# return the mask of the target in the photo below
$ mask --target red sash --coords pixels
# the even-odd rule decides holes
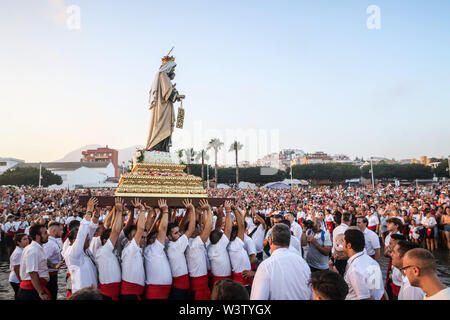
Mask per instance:
[[[328,230],[329,230],[330,234],[332,233],[333,229],[333,222],[329,221],[331,222],[326,222]]]
[[[24,233],[25,229],[18,229],[18,233]]]
[[[230,275],[228,276],[213,276],[213,284],[214,284],[218,281],[222,279],[232,279],[232,276]]]
[[[375,232],[376,232],[376,225],[374,226],[368,226],[367,228],[372,231]]]
[[[385,289],[387,289],[387,287],[390,281],[388,280],[390,280],[389,276],[391,271],[392,265],[392,259],[390,259],[389,265],[388,265],[386,278]]]
[[[392,290],[392,292],[394,296],[398,297],[399,293],[401,287],[396,285],[392,282],[391,281],[391,285],[390,283]]]
[[[69,289],[68,288],[66,295],[67,298],[71,296],[72,295],[72,291]]]
[[[22,280],[20,283],[20,288],[24,289],[25,290],[36,290],[31,281],[32,280]],[[48,296],[51,301],[52,297],[52,296],[50,292],[47,288],[46,285],[48,281],[44,278],[39,278],[39,280],[44,291]]]
[[[125,295],[136,295],[140,301],[141,298],[142,293],[143,294],[145,287],[138,284],[132,283],[122,280],[120,294]]]
[[[168,299],[169,297],[172,285],[146,285],[145,288],[145,299],[149,300],[158,299]]]
[[[185,275],[177,277],[173,277],[173,286],[178,289],[188,290],[190,287],[189,278],[188,274],[185,274]]]
[[[120,289],[121,283],[119,282],[115,282],[117,283],[112,283],[104,284],[98,283],[98,288],[103,295],[107,296],[112,298],[112,300],[119,300]]]
[[[433,229],[427,229],[427,237],[430,237],[431,233],[432,233]]]
[[[15,234],[16,233],[12,231],[8,231],[6,234],[6,236],[8,236],[13,237]]]
[[[252,279],[250,278],[244,278],[242,274],[243,273],[238,273],[232,272],[233,280],[234,280],[244,285],[245,286],[251,286],[252,282]]]
[[[57,276],[58,275],[58,271],[51,271],[53,272],[49,272],[49,276]]]
[[[253,263],[251,266],[251,270],[253,271],[256,271],[257,268],[256,263],[257,262]]]
[[[210,300],[211,293],[209,288],[208,285],[208,275],[203,275],[205,276],[197,277],[190,277],[191,285],[191,291],[195,291],[195,295],[194,300]]]

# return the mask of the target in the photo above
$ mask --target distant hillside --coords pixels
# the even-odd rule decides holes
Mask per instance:
[[[83,151],[90,149],[96,149],[100,147],[105,147],[97,144],[93,144],[91,145],[87,145],[72,151],[67,154],[62,158],[53,162],[76,162],[80,161],[81,155]],[[122,165],[122,162],[125,162],[126,165],[128,165],[128,161],[132,159],[133,156],[136,151],[136,148],[143,148],[143,146],[136,145],[127,148],[121,149],[117,149],[119,153],[119,166]],[[112,149],[114,147],[108,146]]]

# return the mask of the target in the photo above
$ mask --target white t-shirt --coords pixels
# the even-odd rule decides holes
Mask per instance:
[[[450,300],[450,288],[448,287],[447,287],[434,295],[430,297],[426,297],[428,296],[424,295],[424,300]]]
[[[55,237],[49,236],[48,239],[47,243],[43,244],[44,251],[46,254],[47,258],[51,263],[55,265],[59,263],[62,259],[61,252],[61,248],[59,247],[59,243]],[[49,268],[49,272],[54,272],[59,270],[53,268]]]
[[[108,239],[105,245],[99,247],[96,251],[95,255],[98,269],[99,281],[102,284],[117,283],[121,282],[121,269],[118,257],[116,255],[114,252],[114,247],[109,239]]]
[[[365,244],[365,249],[368,255],[371,256],[375,254],[375,250],[380,248],[380,241],[378,235],[370,229],[366,228],[363,233],[364,234]]]
[[[153,244],[147,246],[144,251],[144,255],[146,278],[145,283],[153,285],[168,285],[172,284],[172,274],[168,258],[164,249],[164,245],[162,244],[156,239]]]
[[[301,247],[300,242],[295,236],[291,235],[290,246],[289,244],[289,249],[296,253],[301,255]]]
[[[137,284],[141,286],[145,286],[145,273],[143,257],[143,249],[138,246],[134,238],[130,242],[122,251],[122,280],[135,284]]]
[[[262,224],[260,224],[257,229],[253,234],[251,237],[253,240],[255,244],[257,254],[263,251],[263,245],[265,230]],[[254,229],[250,230],[249,234],[253,231],[253,230]]]
[[[431,227],[429,226],[435,225],[437,224],[436,219],[432,216],[428,217],[430,218],[424,217],[422,219],[421,224],[426,227]]]
[[[204,251],[205,249],[205,245],[200,236],[189,239],[189,243],[186,250],[185,254],[189,273],[190,277],[200,277],[208,274],[206,258]]]
[[[299,255],[286,248],[279,248],[267,259],[260,264],[257,270],[253,281],[250,299],[253,300],[312,300],[312,291],[308,283],[311,276],[310,268],[303,258]]]
[[[300,243],[301,239],[302,233],[303,232],[302,227],[296,222],[294,220],[291,226],[291,229],[290,229],[293,234],[299,241]]]
[[[185,255],[185,251],[188,245],[188,239],[185,235],[181,235],[176,241],[168,241],[166,251],[168,257],[173,277],[177,277],[182,276],[188,274],[188,269]]]
[[[251,266],[249,258],[245,249],[244,248],[244,242],[240,238],[236,237],[233,241],[229,242],[228,247],[228,251],[233,273],[240,273],[246,270],[251,270]]]
[[[231,264],[227,249],[229,243],[229,239],[223,234],[219,241],[215,244],[210,244],[207,249],[208,255],[211,265],[211,270],[213,275],[216,276],[222,277],[231,275]]]
[[[248,236],[244,234],[244,243],[245,243],[244,247],[247,252],[247,253],[249,256],[253,254],[257,255],[256,246],[254,240]]]
[[[21,248],[18,246],[17,245],[15,249],[13,252],[10,257],[10,272],[9,281],[15,283],[20,283],[20,282],[16,275],[14,271],[14,266],[20,265],[21,261],[22,254],[23,252],[23,248]]]
[[[375,226],[380,223],[377,215],[375,213],[369,216],[367,216],[368,222],[368,226],[371,227]]]

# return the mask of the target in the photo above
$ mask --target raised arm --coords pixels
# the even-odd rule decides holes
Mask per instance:
[[[195,229],[196,218],[196,214],[194,206],[192,205],[192,201],[187,199],[183,201],[183,203],[187,210],[187,214],[185,215],[189,214],[189,223],[188,228],[185,233],[186,237],[189,239],[193,233]],[[181,227],[180,230],[182,230]]]
[[[116,205],[115,206],[111,211],[113,214],[113,223],[111,233],[109,239],[114,247],[120,234],[123,222],[122,214],[123,212],[123,200],[120,198],[116,198],[115,201]]]
[[[107,229],[111,226],[112,226],[114,222],[113,221],[113,210],[114,212],[116,211],[114,207],[111,211],[110,209],[109,211],[105,218],[104,223],[105,229]]]
[[[137,245],[139,246],[140,242],[145,230],[145,211],[143,210],[139,210],[139,213],[137,225],[137,231],[134,238]],[[144,208],[141,202],[137,200],[139,202],[135,203],[137,204],[139,208]]]
[[[204,227],[202,232],[200,235],[200,237],[204,243],[206,243],[212,230],[212,215],[211,208],[207,200],[202,199],[199,204],[202,210],[206,210],[207,214]]]
[[[131,226],[132,224],[133,226],[134,216],[134,209],[135,208],[129,210],[129,211],[127,223],[125,225],[123,229],[124,230]],[[124,204],[124,212],[126,208],[126,204]]]
[[[232,225],[231,206],[231,201],[228,201],[228,199],[225,203],[225,210],[226,214],[225,221],[224,234],[227,238],[229,240],[231,235]]]
[[[237,210],[235,212],[236,219],[238,227],[237,237],[238,237],[243,241],[244,241],[245,227],[244,222],[243,213],[240,208],[237,208]]]
[[[167,229],[168,221],[168,209],[166,200],[162,199],[158,201],[158,205],[161,211],[160,216],[162,217],[161,218],[158,229],[157,239],[163,246],[165,245],[165,241]]]
[[[217,217],[215,226],[215,230],[220,231],[222,227],[223,217],[223,205],[220,205],[217,212]]]

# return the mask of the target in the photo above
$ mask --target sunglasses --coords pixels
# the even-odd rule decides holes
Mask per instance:
[[[406,275],[406,270],[411,267],[415,267],[419,269],[420,271],[420,268],[416,266],[412,265],[409,265],[405,267],[399,269],[403,275]]]

